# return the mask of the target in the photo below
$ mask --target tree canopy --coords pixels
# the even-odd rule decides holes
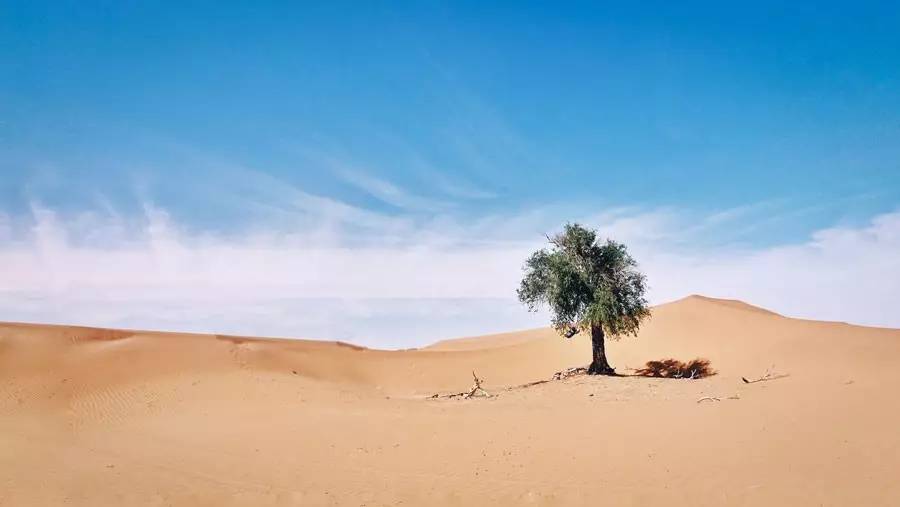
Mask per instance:
[[[636,335],[642,320],[650,315],[645,295],[646,279],[624,245],[611,240],[598,243],[597,232],[573,222],[566,225],[562,233],[549,238],[550,248],[538,250],[525,263],[525,275],[517,292],[520,300],[532,311],[536,311],[543,305],[548,305],[553,315],[552,324],[557,331],[568,338],[578,333],[599,327],[610,337],[616,338],[626,335]]]

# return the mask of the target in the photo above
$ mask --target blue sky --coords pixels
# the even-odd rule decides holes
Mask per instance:
[[[840,252],[846,263],[873,263],[891,285],[900,285],[891,257],[899,253],[893,227],[900,197],[900,7],[890,3],[755,3],[740,7],[713,3],[635,3],[419,2],[385,4],[284,2],[276,3],[5,2],[0,11],[0,244],[21,272],[58,273],[48,278],[0,276],[0,291],[12,302],[25,292],[38,301],[71,302],[113,264],[131,261],[102,258],[85,267],[88,252],[138,256],[158,270],[170,262],[171,283],[165,290],[136,282],[109,281],[106,290],[116,292],[126,285],[139,294],[184,292],[168,246],[207,256],[188,262],[214,266],[230,252],[246,252],[231,260],[247,266],[252,252],[349,251],[348,264],[371,264],[376,248],[389,260],[434,248],[447,255],[477,246],[507,252],[496,261],[521,264],[518,256],[566,220],[581,220],[631,242],[658,266],[667,265],[654,256],[677,256],[682,275],[657,274],[658,300],[705,289],[760,301],[805,316],[896,326],[897,306],[881,305],[881,311],[824,309],[842,293],[869,292],[872,286],[835,280],[822,299],[801,307],[765,295],[780,288],[753,285],[752,280],[817,264],[787,256],[774,265],[730,262],[733,274],[758,269],[744,284],[684,280],[688,265],[723,259],[755,259],[809,247],[817,260],[825,257],[818,239],[840,231],[868,238],[877,261]],[[451,281],[472,277],[494,283],[492,290],[436,278],[430,287],[399,287],[390,297],[407,300],[454,298],[462,309],[483,297],[505,299],[515,278],[449,258],[413,274],[385,260],[380,266],[394,279],[448,273]],[[157,321],[127,305],[148,306],[105,296],[96,297],[122,312],[79,317],[87,323],[222,329],[222,315]],[[267,317],[249,315],[233,319],[224,330],[300,335],[332,333],[380,345],[396,342],[357,333],[324,317],[318,327],[302,323],[266,328]],[[279,298],[379,300],[378,290],[342,281],[347,266],[335,265],[326,284],[286,286]],[[510,305],[506,321],[473,316],[471,325],[437,334],[478,332],[538,322]],[[0,299],[0,319],[72,320],[75,314],[17,307]],[[380,304],[365,317],[378,322],[373,334],[425,341],[431,332],[393,329]],[[230,286],[266,300],[271,275],[238,275]],[[325,268],[315,259],[284,267],[283,278],[302,279]],[[216,272],[189,285],[219,293]],[[389,312],[411,312],[398,302]]]

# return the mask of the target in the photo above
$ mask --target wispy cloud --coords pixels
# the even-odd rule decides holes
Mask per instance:
[[[29,215],[0,219],[0,320],[33,320],[108,325],[357,339],[379,346],[406,346],[458,333],[469,334],[536,325],[540,322],[515,304],[514,295],[525,256],[543,244],[542,233],[557,230],[565,213],[553,207],[523,211],[517,214],[462,220],[450,215],[392,217],[262,179],[254,183],[263,194],[267,185],[277,185],[282,197],[277,206],[311,218],[282,228],[263,223],[240,234],[218,235],[185,227],[160,207],[147,203],[141,216],[129,217],[104,209],[65,215],[35,202]],[[790,315],[900,327],[900,212],[879,215],[863,226],[825,228],[797,242],[774,247],[739,249],[725,245],[692,248],[683,236],[698,219],[687,210],[623,208],[585,216],[583,221],[628,244],[650,279],[652,301],[661,302],[695,292],[744,299]],[[429,311],[446,304],[456,309],[457,324],[438,330],[429,320]],[[360,336],[353,324],[366,324],[366,336]],[[502,316],[492,320],[490,308],[502,309]]]
[[[451,178],[442,172],[434,170],[430,170],[425,175],[428,180],[432,181],[435,186],[448,196],[455,198],[467,200],[485,200],[497,198],[497,193],[486,188],[480,188],[471,183],[466,182]]]
[[[346,167],[341,167],[334,172],[346,183],[393,207],[403,210],[422,211],[432,211],[447,207],[447,203],[433,198],[428,198],[413,194],[395,184],[358,169]]]
[[[787,203],[782,199],[773,199],[745,204],[714,212],[705,217],[697,226],[701,228],[708,228],[730,223],[743,219],[750,216],[775,209]]]

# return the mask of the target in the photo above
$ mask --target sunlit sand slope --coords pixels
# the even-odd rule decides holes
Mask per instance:
[[[516,388],[589,361],[590,345],[583,336],[566,340],[547,329],[445,341],[420,350],[378,351],[339,343],[108,330],[59,326],[0,324],[0,505],[485,505],[489,503],[546,505],[900,505],[900,331],[787,318],[741,302],[694,296],[658,307],[639,336],[608,344],[610,362],[624,375],[651,359],[707,357],[720,374],[703,380],[580,377]],[[468,390],[473,369],[484,379],[492,399],[433,399],[429,396]],[[740,378],[756,379],[768,371],[787,377],[747,385]]]

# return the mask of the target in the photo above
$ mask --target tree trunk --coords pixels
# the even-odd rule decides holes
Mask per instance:
[[[592,362],[588,369],[588,374],[615,375],[615,370],[608,364],[605,352],[605,338],[603,330],[601,326],[597,325],[591,327],[591,332],[593,356]]]

